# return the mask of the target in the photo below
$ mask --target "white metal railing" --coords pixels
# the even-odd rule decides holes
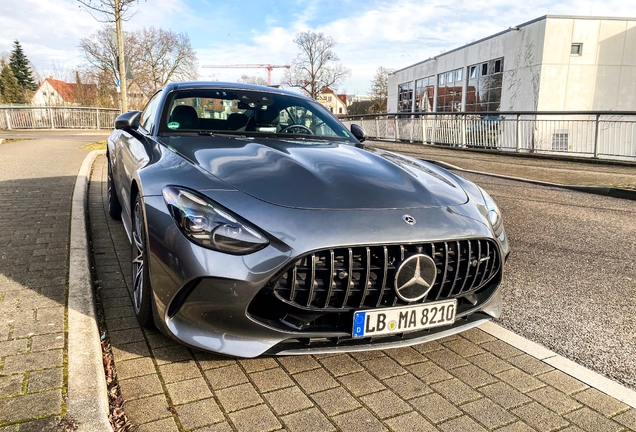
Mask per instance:
[[[636,112],[511,112],[473,113],[462,112],[454,113],[399,113],[375,115],[350,116],[340,119],[348,126],[355,122],[363,127],[371,139],[412,142],[468,148],[482,148],[521,152],[551,153],[584,157],[625,159],[630,160],[636,159]]]
[[[86,107],[2,107],[0,110],[0,129],[4,129],[8,130],[15,129],[109,129],[113,128],[115,119],[121,112],[117,109],[100,108]]]

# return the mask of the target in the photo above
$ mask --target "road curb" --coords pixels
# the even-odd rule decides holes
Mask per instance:
[[[570,360],[546,348],[494,323],[490,321],[479,326],[480,329],[494,337],[507,343],[512,346],[570,376],[636,409],[636,392],[620,384]]]
[[[113,431],[108,419],[109,407],[107,389],[102,361],[102,353],[96,317],[94,296],[91,280],[86,218],[88,182],[93,163],[97,155],[104,154],[104,151],[92,151],[84,159],[76,179],[72,200],[71,217],[69,266],[68,327],[68,415],[80,424],[77,431],[86,432]]]
[[[636,200],[636,190],[599,186],[569,185],[542,181],[492,173],[466,169],[458,167],[442,161],[426,159],[421,159],[446,169],[459,171],[505,179],[525,182],[543,186],[555,187],[593,194],[606,196],[623,199]]]

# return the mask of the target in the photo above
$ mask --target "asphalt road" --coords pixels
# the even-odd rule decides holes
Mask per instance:
[[[505,269],[503,292],[505,310],[497,323],[587,367],[636,390],[636,263],[636,201],[624,200],[500,179],[487,176],[459,173],[485,188],[500,206],[513,252]]]

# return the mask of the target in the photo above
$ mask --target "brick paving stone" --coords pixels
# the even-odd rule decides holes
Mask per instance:
[[[141,357],[149,357],[150,353],[145,342],[138,342],[116,346],[111,345],[112,350],[114,359],[116,364],[123,361]]]
[[[488,431],[476,422],[467,416],[463,416],[458,418],[457,418],[438,425],[438,427],[441,431],[446,432],[486,432]]]
[[[284,416],[281,419],[285,425],[287,430],[291,432],[328,432],[337,430],[321,412],[314,408],[312,409],[305,410]]]
[[[108,319],[106,321],[106,326],[109,331],[113,331],[125,329],[137,328],[139,325],[135,317],[133,315],[128,317],[120,317]]]
[[[620,431],[624,428],[617,423],[609,419],[586,407],[580,409],[567,414],[564,417],[584,430],[588,432],[595,432],[599,431],[608,432]]]
[[[362,366],[350,356],[345,354],[338,355],[326,358],[320,360],[320,363],[336,377],[349,374],[354,372],[358,372],[364,370]]]
[[[252,384],[247,383],[217,391],[216,394],[223,408],[228,412],[236,411],[263,403],[263,400]]]
[[[112,345],[116,345],[117,346],[134,342],[145,341],[144,335],[141,329],[137,327],[129,329],[114,331],[109,331],[108,336]]]
[[[515,368],[495,374],[498,378],[512,386],[523,393],[539,388],[543,387],[545,384],[531,375],[516,368]]]
[[[476,344],[468,340],[469,339],[460,338],[455,340],[444,343],[443,345],[457,354],[463,357],[469,357],[480,354],[483,354],[485,351]]]
[[[340,431],[347,432],[365,432],[384,431],[388,430],[367,410],[362,408],[357,410],[343,414],[334,417],[333,420],[337,425]]]
[[[428,358],[438,365],[442,367],[447,369],[462,366],[469,364],[467,360],[462,357],[449,349],[443,348],[443,349],[426,353],[426,357]]]
[[[119,384],[123,399],[130,400],[153,395],[162,394],[164,391],[160,380],[157,374],[152,374],[124,380],[119,380]]]
[[[276,360],[291,374],[293,374],[319,368],[320,364],[313,358],[310,356],[307,355],[303,356],[294,356],[280,357]]]
[[[279,367],[275,359],[271,357],[258,357],[260,358],[243,359],[239,360],[239,362],[247,374],[264,370]]]
[[[499,429],[497,429],[497,432],[537,432],[532,428],[526,424],[520,421],[517,422],[507,426],[505,426]]]
[[[518,356],[524,353],[518,349],[513,347],[505,342],[496,339],[496,340],[491,341],[480,344],[480,347],[486,350],[503,359],[508,359],[512,357]]]
[[[614,398],[593,388],[590,388],[582,392],[573,395],[573,398],[585,405],[595,410],[608,417],[611,417],[628,410],[629,406]]]
[[[196,363],[192,360],[189,361],[172,363],[157,366],[162,378],[165,383],[172,383],[181,380],[185,380],[203,377]]]
[[[411,412],[406,414],[386,420],[385,422],[389,427],[392,432],[410,432],[414,431],[423,432],[434,432],[438,430],[417,412]]]
[[[536,376],[542,381],[569,395],[583,390],[589,387],[587,385],[558,370],[556,370]]]
[[[19,432],[33,432],[54,431],[59,430],[60,418],[59,416],[52,416],[41,419],[7,427],[12,431],[16,430],[16,426]],[[0,431],[3,431],[3,428],[0,428]]]
[[[152,359],[147,357],[140,358],[123,361],[116,365],[117,374],[120,379],[124,379],[156,373],[156,370]]]
[[[246,432],[265,432],[279,429],[281,425],[279,421],[266,405],[260,405],[255,407],[249,408],[229,414],[230,419],[238,430]]]
[[[483,369],[492,374],[495,374],[512,368],[513,366],[509,363],[501,359],[490,353],[486,353],[468,358],[471,363]]]
[[[435,424],[458,416],[463,413],[453,405],[436,393],[433,393],[410,401],[411,405],[428,419]]]
[[[212,396],[211,392],[203,378],[197,378],[193,379],[171,383],[166,385],[169,394],[173,404],[175,405],[179,405],[198,400],[208,398]]]
[[[490,399],[482,398],[482,399],[462,405],[461,409],[469,414],[483,425],[489,429],[497,428],[514,422],[519,419],[500,406],[491,401]]]
[[[347,388],[354,396],[360,396],[379,391],[386,388],[383,384],[365,371],[341,377],[339,379],[343,386]]]
[[[474,365],[470,364],[465,366],[459,367],[451,370],[450,373],[465,383],[474,388],[477,388],[485,385],[494,383],[499,381],[497,378]]]
[[[383,352],[379,350],[373,350],[369,351],[361,351],[351,352],[350,355],[355,359],[360,362],[365,361],[376,358],[385,356],[387,355]]]
[[[407,365],[407,369],[423,382],[429,385],[436,382],[447,380],[454,377],[444,369],[431,361],[426,362],[420,363],[408,366]]]
[[[489,334],[482,330],[478,328],[473,328],[468,330],[461,333],[461,337],[467,339],[476,344],[480,344],[486,342],[495,340],[495,338]]]
[[[25,377],[23,374],[15,374],[17,375],[4,376],[0,376],[0,397],[6,397],[21,394]]]
[[[28,339],[18,339],[16,340],[12,340],[0,342],[0,357],[11,356],[13,355],[26,353],[28,346]]]
[[[62,349],[49,350],[49,351],[33,353],[22,354],[6,357],[2,370],[2,374],[7,375],[24,372],[31,370],[35,370],[54,367],[63,365]]]
[[[182,345],[176,345],[163,348],[157,348],[159,349],[152,348],[153,354],[156,361],[158,365],[167,363],[176,362],[187,360],[191,360],[192,356],[188,348]]]
[[[63,333],[53,333],[51,334],[33,336],[31,339],[31,352],[43,351],[53,349],[63,349],[65,341]]]
[[[179,430],[173,418],[169,417],[164,419],[148,423],[143,424],[138,426],[135,432],[178,432]]]
[[[225,418],[218,405],[215,399],[211,398],[182,405],[176,407],[177,416],[183,428],[187,430],[198,428],[223,421]]]
[[[194,356],[198,364],[202,370],[206,370],[211,369],[227,366],[236,365],[236,361],[224,356],[219,355],[207,352],[198,351],[194,351]]]
[[[535,376],[544,373],[548,372],[554,369],[554,368],[547,364],[527,354],[526,354],[508,359],[510,363],[527,373]]]
[[[385,383],[397,394],[404,399],[410,399],[427,394],[432,392],[427,385],[413,375],[409,374],[401,375],[385,380]]]
[[[152,396],[145,398],[127,401],[124,403],[124,410],[130,421],[137,424],[141,424],[172,416],[168,410],[168,404],[165,395],[161,394],[160,395]]]
[[[636,409],[631,409],[624,413],[614,417],[613,420],[614,420],[632,430],[636,431]]]
[[[386,357],[381,357],[362,362],[362,364],[365,368],[379,379],[384,379],[406,373],[406,370],[403,368],[392,359],[385,356]]]
[[[276,368],[250,374],[250,377],[260,392],[266,392],[294,385],[294,383],[283,369],[279,367]]]
[[[484,395],[505,408],[508,409],[520,406],[533,400],[506,383],[500,382],[494,384],[482,387],[478,390]]]
[[[558,414],[561,415],[574,410],[580,408],[581,404],[571,397],[560,391],[552,387],[547,386],[527,393],[525,394],[529,396],[546,407]]]
[[[63,368],[56,368],[52,369],[49,369],[38,371],[29,372],[27,392],[31,393],[34,392],[62,387],[63,383]]]
[[[399,348],[387,350],[387,355],[394,359],[397,363],[403,366],[423,362],[427,360],[424,356],[412,347],[403,347]]]
[[[204,372],[206,379],[213,390],[216,390],[248,382],[248,378],[239,367],[238,365],[230,365],[208,370]]]
[[[224,423],[219,423],[207,426],[206,426],[202,428],[193,429],[192,432],[232,432],[235,430],[226,422],[222,422]]]
[[[316,403],[327,415],[332,416],[356,409],[362,405],[342,387],[338,387],[336,388],[317,393],[312,394],[311,397]]]
[[[314,370],[303,372],[294,375],[294,378],[303,389],[308,393],[313,393],[331,388],[337,387],[338,383],[325,371],[321,369]]]
[[[153,351],[165,348],[178,346],[177,345],[176,341],[173,340],[162,334],[155,334],[151,335],[145,335],[149,345]],[[170,358],[168,361],[179,361],[179,359]],[[170,351],[168,351],[164,354],[171,355]],[[187,358],[183,358],[180,360],[184,360]]]
[[[421,344],[411,346],[417,351],[423,354],[434,351],[439,350],[445,348],[438,342],[440,341],[432,341]]]
[[[62,397],[61,390],[53,390],[51,391],[30,394],[4,399],[0,399],[0,423],[5,423],[31,419],[44,416],[51,415],[60,414],[62,409]]]
[[[433,384],[430,387],[454,404],[461,404],[481,398],[482,395],[458,379],[453,379],[442,382]]]
[[[379,418],[383,419],[412,411],[412,408],[405,402],[399,398],[390,390],[386,390],[375,393],[360,398],[364,405],[376,414]]]
[[[283,415],[304,409],[312,407],[313,403],[307,397],[298,387],[292,387],[271,392],[263,395],[276,414]],[[313,394],[314,399],[322,393]],[[327,390],[328,392],[333,390]]]
[[[569,422],[536,402],[531,403],[517,408],[512,409],[511,412],[516,415],[522,420],[529,425],[541,432],[550,432],[566,426],[570,423]]]

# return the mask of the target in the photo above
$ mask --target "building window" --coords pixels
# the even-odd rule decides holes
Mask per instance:
[[[435,76],[429,77],[417,80],[415,86],[415,104],[414,111],[419,112],[431,112],[433,109],[433,105],[435,82]]]
[[[462,93],[462,85],[463,69],[458,69],[446,72],[438,76],[437,112],[457,112],[461,111]]]
[[[398,112],[412,112],[413,88],[413,82],[409,82],[399,85],[398,86]]]
[[[339,107],[339,114],[342,114],[343,112],[343,111],[342,107]]]
[[[504,62],[504,58],[490,60],[490,61],[468,67],[467,86],[466,111],[473,112],[500,111],[502,89]]]
[[[571,55],[575,56],[579,56],[582,55],[582,43],[572,43],[571,48]]]

